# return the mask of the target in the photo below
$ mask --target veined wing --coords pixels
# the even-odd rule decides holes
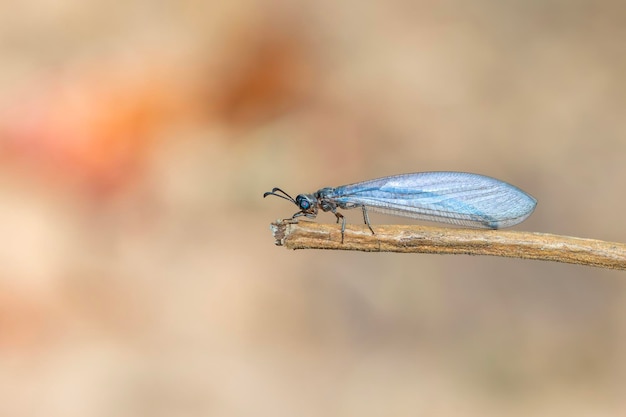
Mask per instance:
[[[481,175],[458,172],[425,172],[393,176],[337,187],[329,197],[345,208],[351,208],[363,205],[374,211],[418,219],[448,223],[479,228],[499,228],[511,226],[523,221],[531,214],[536,205],[536,200],[518,188],[502,181]]]

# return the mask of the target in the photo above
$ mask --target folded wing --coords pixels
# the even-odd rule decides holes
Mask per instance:
[[[534,198],[518,188],[502,181],[481,175],[458,172],[424,172],[386,177],[335,188],[332,198],[342,207],[351,208],[363,205],[374,211],[418,219],[479,228],[490,228],[494,229],[512,226],[525,220],[535,208],[537,202]]]

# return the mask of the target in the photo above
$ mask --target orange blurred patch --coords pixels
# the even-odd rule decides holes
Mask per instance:
[[[302,35],[290,30],[279,30],[261,25],[254,25],[236,35],[229,44],[231,56],[225,58],[216,75],[221,82],[210,94],[210,105],[218,119],[232,126],[248,126],[267,120],[291,109],[305,99],[312,83],[312,64],[309,49]]]
[[[162,57],[143,58],[139,64],[112,60],[92,63],[86,67],[71,66],[68,71],[74,73],[50,74],[48,78],[32,81],[30,87],[17,92],[9,105],[0,106],[0,156],[5,163],[14,161],[43,176],[60,182],[77,184],[100,196],[106,196],[141,178],[143,164],[159,138],[168,137],[182,124],[194,123],[197,129],[201,123],[231,128],[249,128],[287,111],[302,100],[310,84],[310,62],[303,38],[289,31],[281,31],[266,25],[253,24],[233,32],[232,41],[225,42],[219,53],[217,68],[198,64],[200,58],[196,55],[176,60]]]
[[[151,68],[150,72],[136,76],[105,68],[101,71],[80,74],[76,77],[64,78],[41,81],[0,113],[0,134],[4,159],[16,159],[28,163],[30,168],[55,177],[71,177],[101,191],[113,189],[131,180],[137,173],[143,159],[153,143],[158,130],[179,121],[186,100],[175,80],[166,73]]]

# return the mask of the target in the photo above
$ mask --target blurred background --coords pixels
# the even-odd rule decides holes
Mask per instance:
[[[516,229],[625,242],[626,115],[626,8],[621,1],[464,1],[308,2],[240,0],[228,2],[166,1],[28,1],[0,3],[0,415],[6,416],[482,416],[612,416],[626,413],[626,276],[621,272],[544,262],[482,257],[290,251],[274,246],[269,222],[292,215],[297,208],[280,199],[262,199],[262,193],[276,186],[296,194],[392,174],[433,170],[469,171],[494,176],[521,187],[540,201],[534,214]],[[405,222],[397,218],[372,214],[372,224]],[[346,212],[348,222],[361,223],[361,212]],[[321,213],[316,222],[334,222],[334,216]]]

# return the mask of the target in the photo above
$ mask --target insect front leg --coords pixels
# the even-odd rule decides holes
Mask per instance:
[[[335,207],[332,211],[335,215],[337,219],[337,223],[339,223],[340,218],[342,222],[341,231],[341,235],[342,237],[341,242],[343,245],[344,241],[344,237],[346,225],[346,221],[344,216],[340,213],[336,211],[336,209]]]
[[[316,214],[312,213],[309,213],[301,211],[300,212],[296,212],[291,218],[283,219],[283,221],[286,221],[290,223],[297,223],[297,217],[305,216],[305,217],[313,219],[316,218]]]

